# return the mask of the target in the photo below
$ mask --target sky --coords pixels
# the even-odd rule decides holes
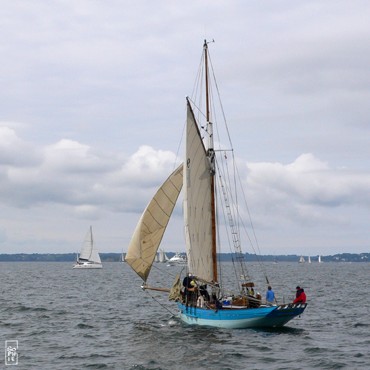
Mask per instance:
[[[243,180],[252,218],[262,254],[326,255],[340,253],[370,252],[370,21],[370,1],[210,1],[86,1],[78,0],[29,2],[13,0],[1,3],[0,37],[0,253],[73,253],[78,251],[91,224],[99,252],[121,252],[126,250],[137,221],[152,195],[178,162],[182,130],[185,119],[185,97],[191,94],[201,56],[204,39],[216,41],[209,46],[237,158],[242,167]],[[168,251],[185,251],[180,208],[163,241],[163,248]]]

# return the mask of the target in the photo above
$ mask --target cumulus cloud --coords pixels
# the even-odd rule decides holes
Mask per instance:
[[[361,208],[370,209],[370,195],[368,190],[370,186],[370,175],[366,173],[356,172],[341,168],[331,168],[328,163],[322,161],[309,152],[300,156],[290,164],[274,163],[247,163],[248,172],[246,183],[250,199],[255,207],[262,206],[264,215],[277,220],[283,215],[293,223],[301,222],[312,225],[317,225],[321,222],[329,223],[336,222],[349,222],[352,216],[351,207],[355,206]]]
[[[26,167],[35,163],[38,163],[41,159],[41,154],[39,150],[34,146],[30,144],[19,138],[16,132],[13,128],[5,126],[0,126],[0,166],[15,166]]]
[[[136,183],[140,181],[144,184],[153,184],[153,181],[158,182],[167,173],[169,168],[174,165],[176,158],[174,154],[170,151],[156,150],[149,146],[141,146],[136,153],[133,154],[124,165],[121,172],[125,175],[125,182],[132,182]]]
[[[38,204],[65,204],[74,207],[77,214],[90,214],[94,212],[98,212],[98,208],[122,210],[136,208],[135,203],[142,206],[142,200],[147,198],[148,189],[154,188],[169,174],[175,163],[175,155],[169,151],[157,150],[148,146],[139,147],[136,153],[125,159],[119,153],[115,154],[98,152],[89,146],[72,140],[64,139],[36,150],[32,145],[19,138],[13,130],[3,128],[0,140],[3,162],[0,167],[2,175],[1,192],[0,196],[6,204],[18,207],[32,207]],[[35,158],[39,161],[26,160],[23,158]]]
[[[157,4],[89,3],[77,0],[72,3],[22,2],[5,2],[2,7],[3,22],[0,37],[3,55],[0,72],[4,88],[0,92],[1,125],[0,130],[0,221],[8,242],[36,249],[53,241],[60,250],[73,231],[80,233],[83,221],[94,220],[102,224],[107,235],[124,235],[128,238],[134,222],[156,188],[179,162],[175,153],[185,118],[184,96],[190,94],[200,58],[203,38],[217,40],[209,47],[228,119],[252,213],[272,243],[280,239],[281,248],[298,248],[303,238],[307,246],[332,242],[332,247],[345,248],[349,239],[362,248],[368,245],[368,226],[364,222],[369,212],[369,116],[370,82],[367,71],[370,60],[368,2],[337,2],[335,7],[328,3],[317,1],[307,3],[286,1],[267,5],[262,2],[215,3],[210,1],[181,5],[166,1]],[[203,14],[206,10],[209,20],[205,34]],[[295,233],[296,237],[289,241],[285,235]],[[319,237],[312,239],[312,229]],[[333,235],[326,234],[332,226]]]
[[[97,220],[115,214],[120,218],[124,214],[132,214],[133,219],[138,218],[150,198],[175,166],[176,156],[171,151],[157,150],[149,146],[142,146],[129,156],[125,157],[119,153],[115,154],[95,151],[91,146],[71,140],[64,139],[37,149],[32,144],[18,137],[15,130],[3,130],[0,143],[4,159],[12,157],[13,161],[3,161],[1,166],[2,176],[0,196],[1,202],[16,213],[16,209],[29,209],[29,213],[34,215],[47,212],[52,215],[54,209],[68,217],[84,220]],[[370,198],[368,190],[370,186],[370,175],[341,168],[332,168],[330,164],[321,160],[310,153],[304,153],[290,163],[244,162],[239,158],[239,164],[244,164],[246,170],[241,172],[247,195],[252,211],[252,216],[262,230],[273,227],[295,227],[304,225],[312,228],[331,225],[347,225],[354,208],[370,209]],[[13,146],[5,143],[10,139],[28,150],[20,152],[14,151]],[[21,157],[38,158],[38,161],[23,161]],[[341,209],[337,214],[333,209]]]

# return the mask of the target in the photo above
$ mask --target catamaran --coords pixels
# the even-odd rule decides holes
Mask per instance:
[[[177,302],[178,316],[182,321],[188,324],[227,328],[272,327],[280,327],[304,312],[307,303],[292,304],[268,304],[254,291],[255,283],[248,272],[241,246],[241,228],[245,225],[240,219],[241,215],[233,181],[229,182],[230,178],[237,179],[239,174],[233,177],[229,174],[236,169],[234,154],[229,135],[229,144],[222,144],[220,139],[216,148],[214,138],[216,117],[210,112],[215,103],[211,99],[212,90],[210,83],[212,65],[210,59],[207,40],[203,46],[201,69],[197,76],[205,82],[196,85],[205,87],[205,113],[200,112],[200,104],[195,104],[194,100],[186,97],[187,108],[185,150],[184,162],[180,164],[160,187],[144,211],[137,225],[128,248],[126,261],[143,280],[142,289],[169,292],[169,299]],[[150,286],[147,282],[155,256],[180,193],[183,188],[183,212],[187,267],[183,276],[177,275],[171,288]],[[234,250],[233,259],[236,270],[234,274],[236,290],[231,293],[224,281],[223,264],[218,262],[218,254],[222,243],[230,240]],[[229,239],[220,231],[222,223],[230,233]],[[266,275],[266,288],[270,283]]]

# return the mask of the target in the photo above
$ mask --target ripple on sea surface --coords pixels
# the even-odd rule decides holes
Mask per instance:
[[[245,369],[307,369],[366,368],[370,362],[369,351],[368,321],[370,302],[357,282],[369,278],[369,264],[315,264],[307,265],[277,263],[266,266],[270,277],[274,276],[274,288],[279,299],[290,300],[297,284],[303,285],[308,295],[308,306],[304,314],[281,329],[259,330],[229,330],[187,326],[171,315],[176,309],[162,294],[153,294],[154,298],[139,289],[141,282],[125,264],[107,263],[102,270],[84,271],[74,271],[69,263],[0,263],[0,283],[1,294],[0,317],[0,332],[3,340],[15,339],[19,341],[19,369],[107,368],[112,369]],[[153,274],[157,282],[163,284],[165,275],[159,269]],[[256,281],[263,287],[263,277],[257,276]]]

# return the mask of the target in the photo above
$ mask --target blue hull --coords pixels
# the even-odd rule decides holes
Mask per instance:
[[[277,306],[253,308],[224,308],[216,310],[211,309],[187,306],[178,302],[178,307],[180,311],[179,316],[182,321],[188,324],[195,325],[209,326],[223,328],[267,328],[280,327],[284,325],[295,317],[303,313],[307,305],[305,304],[290,304]]]

